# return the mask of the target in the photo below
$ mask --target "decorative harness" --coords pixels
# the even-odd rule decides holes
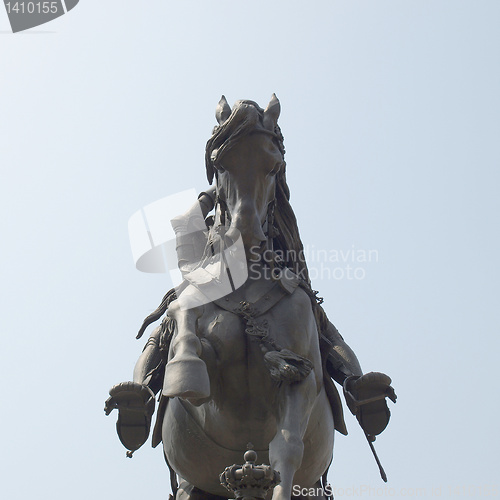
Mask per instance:
[[[215,304],[224,309],[241,317],[245,323],[245,332],[253,342],[258,342],[264,357],[264,361],[273,380],[277,382],[285,382],[289,383],[298,382],[306,378],[314,367],[310,360],[289,350],[285,349],[272,338],[269,333],[269,325],[267,321],[257,319],[273,308],[283,297],[292,295],[300,283],[300,278],[288,268],[284,268],[280,278],[270,282],[269,288],[254,304],[247,301],[237,302],[229,297],[225,297],[214,301]]]

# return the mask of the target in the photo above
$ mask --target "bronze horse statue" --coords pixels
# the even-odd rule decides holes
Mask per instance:
[[[164,316],[161,324],[153,331],[134,371],[134,381],[118,384],[111,389],[105,410],[108,415],[114,407],[119,409],[117,428],[122,443],[133,453],[147,438],[154,409],[154,395],[161,391],[152,445],[163,442],[164,454],[171,473],[174,500],[219,499],[233,497],[220,483],[219,475],[226,467],[240,462],[250,441],[261,462],[271,465],[281,476],[281,483],[267,496],[273,500],[308,499],[327,499],[328,493],[321,493],[333,455],[334,430],[346,434],[341,401],[332,379],[343,385],[348,405],[363,428],[370,443],[388,425],[389,413],[385,398],[396,399],[389,377],[380,373],[363,374],[356,357],[326,315],[310,282],[295,216],[289,201],[290,195],[285,174],[283,137],[277,122],[280,112],[280,103],[274,94],[265,111],[252,101],[240,100],[231,109],[223,96],[216,110],[217,125],[206,147],[207,180],[216,187],[200,195],[198,208],[207,227],[202,246],[185,237],[178,239],[179,266],[184,276],[183,285],[167,293],[157,310],[145,319],[138,336],[142,335],[148,325]],[[243,258],[239,268],[219,266],[219,278],[223,273],[232,285],[228,292],[207,295],[207,286],[217,288],[217,273],[207,271],[216,258],[238,242],[242,245]],[[234,283],[238,269],[245,271],[241,286]],[[206,279],[199,281],[200,272]],[[314,495],[300,492],[315,491]]]

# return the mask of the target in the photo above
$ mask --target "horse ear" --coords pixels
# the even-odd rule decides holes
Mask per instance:
[[[215,115],[219,125],[222,125],[229,117],[231,113],[231,109],[227,102],[227,101],[224,95],[222,95],[221,99],[218,104],[217,106]]]
[[[263,121],[264,126],[268,129],[274,132],[280,113],[281,108],[280,103],[278,99],[274,93],[273,93],[272,97],[267,107],[264,112]]]

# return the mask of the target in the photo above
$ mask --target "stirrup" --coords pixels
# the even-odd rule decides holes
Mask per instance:
[[[387,375],[377,372],[370,372],[359,377],[355,376],[348,377],[344,383],[344,392],[349,409],[356,417],[361,426],[366,433],[373,437],[381,433],[387,427],[390,417],[390,412],[386,402],[386,397],[395,403],[397,397],[394,390],[391,386],[391,379]]]
[[[147,439],[149,434],[151,423],[151,417],[154,411],[155,403],[155,397],[153,392],[147,386],[133,382],[122,382],[112,387],[109,392],[110,396],[106,401],[104,411],[108,416],[115,407],[119,413],[116,427],[119,438],[122,444],[128,449],[127,456],[132,458],[132,453],[141,447]]]

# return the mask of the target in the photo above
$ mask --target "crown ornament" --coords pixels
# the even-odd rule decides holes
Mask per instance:
[[[248,449],[244,454],[245,464],[241,465],[234,465],[227,467],[220,476],[220,482],[225,488],[234,493],[236,499],[247,500],[264,500],[268,491],[280,483],[280,474],[271,467],[267,465],[255,465],[257,458],[257,453],[252,449],[253,445],[249,442]]]

